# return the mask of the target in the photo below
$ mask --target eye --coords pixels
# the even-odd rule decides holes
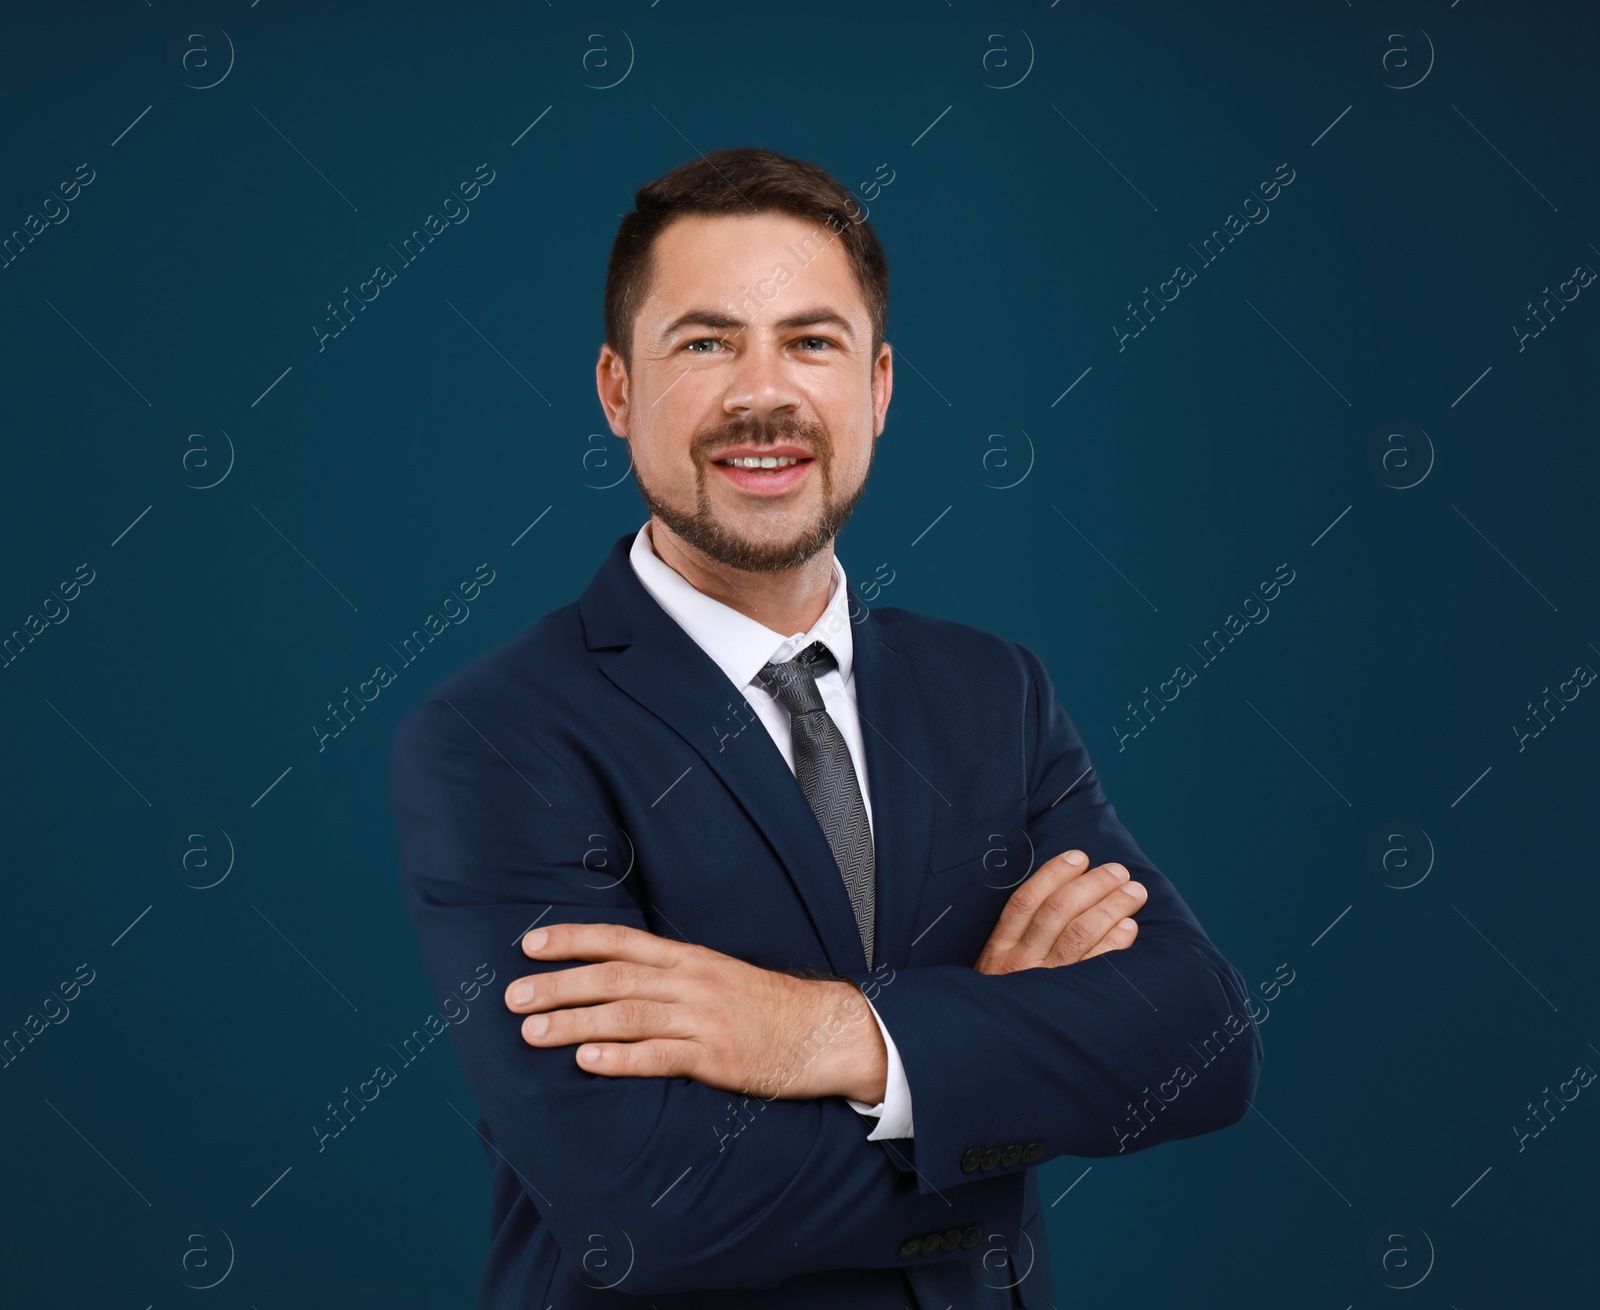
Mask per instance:
[[[807,343],[816,343],[821,346],[831,348],[834,344],[829,339],[817,336],[808,336],[799,339],[799,344],[804,345]]]
[[[692,353],[710,354],[716,352],[695,350],[694,347],[705,345],[718,346],[724,344],[721,338],[706,337],[694,339],[684,344],[683,349]]]

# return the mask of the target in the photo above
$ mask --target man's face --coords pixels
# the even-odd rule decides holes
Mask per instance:
[[[652,282],[633,326],[631,371],[610,346],[603,347],[597,371],[599,392],[614,434],[629,439],[639,491],[653,514],[687,544],[726,568],[769,573],[798,566],[828,546],[864,490],[876,438],[882,431],[893,379],[888,345],[872,357],[870,315],[839,238],[827,225],[775,212],[744,216],[687,216],[674,221],[654,239]],[[730,458],[776,459],[779,466],[763,470],[728,465]]]

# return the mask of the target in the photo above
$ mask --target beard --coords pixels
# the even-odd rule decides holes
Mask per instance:
[[[684,542],[722,567],[753,573],[781,572],[804,564],[830,545],[864,493],[867,479],[836,497],[833,474],[834,454],[830,438],[823,426],[783,415],[774,419],[736,419],[696,433],[688,451],[696,469],[696,507],[691,511],[681,510],[651,492],[634,469],[639,492],[648,509]],[[713,477],[712,462],[717,453],[734,446],[768,447],[790,442],[810,449],[822,483],[823,503],[815,519],[790,540],[775,543],[752,541],[717,519],[711,500],[707,479]],[[875,446],[869,454],[869,469]]]

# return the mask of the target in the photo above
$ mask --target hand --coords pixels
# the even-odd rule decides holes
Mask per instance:
[[[1075,963],[1101,953],[1129,947],[1137,936],[1137,923],[1130,916],[1145,903],[1147,892],[1141,883],[1130,881],[1127,868],[1115,862],[1090,868],[1087,855],[1074,849],[1047,861],[1012,893],[975,966],[980,973],[999,974],[1037,967],[1052,967]]]
[[[686,1077],[713,1087],[773,1099],[807,1099],[837,1094],[874,1105],[883,1099],[887,1076],[887,1050],[861,990],[848,980],[804,977],[763,969],[705,947],[660,937],[625,925],[569,923],[534,930],[523,937],[523,954],[540,961],[587,960],[595,963],[517,978],[505,990],[506,1007],[526,1016],[521,1032],[528,1045],[544,1048],[581,1043],[575,1060],[586,1071],[613,1077]]]

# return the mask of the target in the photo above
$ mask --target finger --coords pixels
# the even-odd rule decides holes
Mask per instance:
[[[531,958],[546,960],[579,959],[626,959],[665,968],[680,957],[685,945],[626,925],[603,923],[562,923],[534,929],[523,936],[522,945],[523,953]]]
[[[1007,952],[1017,944],[1040,906],[1063,885],[1081,876],[1089,866],[1088,856],[1080,850],[1069,850],[1047,861],[1011,893],[988,939],[989,946],[996,952]]]
[[[514,979],[505,989],[504,998],[507,1009],[524,1014],[632,998],[665,1001],[677,999],[678,990],[667,970],[626,960],[606,960],[594,964],[558,969]]]
[[[628,1043],[589,1042],[579,1046],[575,1054],[575,1060],[581,1068],[590,1073],[613,1077],[652,1077],[689,1076],[694,1052],[690,1043],[672,1039],[652,1039]]]
[[[688,1038],[691,1034],[674,1029],[674,1008],[651,1001],[629,998],[599,1005],[535,1013],[528,1016],[521,1025],[522,1038],[528,1045],[542,1048],[571,1045],[585,1041],[608,1042],[629,1042],[658,1037]]]
[[[1144,904],[1146,893],[1142,884],[1131,881],[1118,887],[1065,925],[1045,954],[1053,963],[1073,963],[1089,957],[1093,950],[1124,918],[1133,914]]]
[[[1086,959],[1115,950],[1126,949],[1132,945],[1138,934],[1138,923],[1132,918],[1124,917],[1114,924],[1098,944],[1085,953],[1081,958]]]
[[[1091,937],[1085,928],[1068,931],[1070,924],[1126,882],[1129,877],[1126,867],[1119,863],[1111,862],[1094,868],[1056,890],[1039,906],[1020,936],[1018,946],[1029,958],[1042,959],[1048,955],[1063,932],[1068,932],[1069,942],[1075,941],[1081,950],[1093,945],[1110,925],[1109,921],[1099,925]],[[1122,909],[1113,918],[1121,917],[1128,910]]]

